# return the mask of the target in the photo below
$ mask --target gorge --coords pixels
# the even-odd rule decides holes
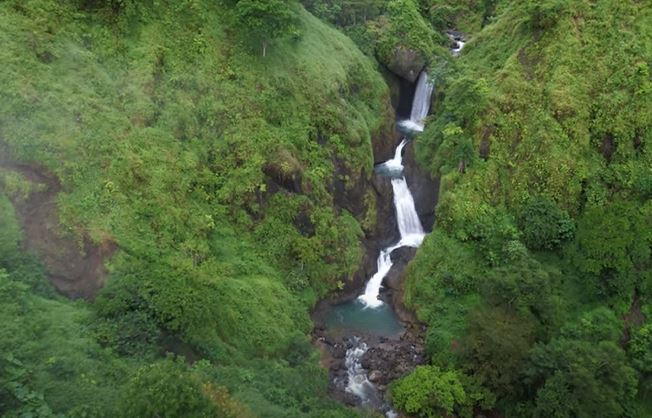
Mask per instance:
[[[335,336],[343,343],[329,343],[330,347],[336,347],[340,354],[342,345],[347,348],[339,363],[340,368],[332,378],[334,389],[354,396],[357,400],[350,398],[348,402],[381,410],[392,416],[393,412],[388,404],[383,400],[384,384],[381,391],[372,381],[390,381],[387,371],[395,365],[385,364],[386,370],[374,370],[372,377],[362,363],[368,362],[365,357],[371,348],[379,358],[383,351],[403,351],[405,371],[423,361],[417,335],[413,335],[410,326],[398,318],[394,310],[393,299],[382,296],[383,281],[394,266],[392,254],[400,248],[418,248],[425,236],[424,229],[415,208],[415,202],[408,186],[403,159],[405,149],[417,134],[423,130],[423,122],[429,111],[434,86],[429,80],[425,70],[418,76],[409,119],[397,122],[403,135],[395,150],[393,158],[375,166],[375,175],[391,184],[394,213],[399,240],[379,250],[374,274],[368,279],[361,294],[351,300],[331,306],[319,314],[324,316],[324,332],[318,333],[322,342]],[[395,273],[399,275],[405,266],[405,260]]]
[[[493,0],[461,2],[457,0],[3,0],[0,4],[0,297],[0,417],[336,418],[403,417],[425,418],[652,417],[652,12],[649,2],[630,0]]]

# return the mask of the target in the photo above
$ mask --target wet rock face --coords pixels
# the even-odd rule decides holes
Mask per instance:
[[[405,269],[410,260],[416,255],[417,249],[412,247],[402,247],[393,251],[390,255],[393,263],[392,267],[385,278],[384,283],[385,287],[392,291],[400,292],[401,288],[401,284],[405,275]]]
[[[439,189],[439,178],[433,178],[428,171],[420,167],[416,161],[415,150],[415,145],[412,141],[406,148],[404,155],[404,161],[406,181],[411,192],[415,203],[415,207],[421,221],[423,227],[426,232],[431,232],[435,221],[435,207],[438,201]]]
[[[388,124],[372,138],[372,154],[375,163],[383,162],[393,157],[396,146],[400,140],[398,132],[396,128],[396,123],[394,119],[394,110],[388,106],[387,114],[386,117],[392,120]]]
[[[374,263],[378,255],[378,251],[382,248],[387,246],[399,240],[400,238],[393,200],[393,192],[390,178],[383,176],[375,175],[371,181],[374,191],[377,196],[377,236],[373,237],[377,241],[377,245],[374,257]],[[374,265],[374,269],[377,267]]]
[[[390,71],[399,76],[413,83],[415,82],[419,74],[425,66],[426,61],[422,54],[417,51],[401,46],[397,46],[389,55],[382,60]]]
[[[405,267],[409,261],[413,258],[416,253],[417,249],[413,247],[401,247],[394,250],[390,255],[392,262],[400,268]]]

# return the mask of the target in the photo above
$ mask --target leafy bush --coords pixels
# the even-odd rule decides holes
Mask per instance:
[[[574,236],[575,226],[572,220],[566,212],[560,209],[551,201],[544,197],[535,197],[528,202],[519,213],[518,220],[519,227],[522,233],[522,238],[524,242],[530,249],[539,250],[544,249],[551,250],[560,246],[563,242],[571,240]]]
[[[18,247],[21,237],[21,232],[16,217],[13,206],[7,197],[2,193],[0,193],[0,228],[3,232],[0,236],[0,267],[9,260],[15,257],[18,251]]]
[[[173,418],[182,416],[205,417],[217,417],[222,416],[210,400],[203,392],[201,385],[188,371],[182,359],[166,359],[141,368],[135,374],[125,389],[124,399],[121,405],[121,416],[126,417],[138,416],[143,417],[162,417]]]
[[[428,418],[434,418],[452,415],[470,418],[472,414],[470,401],[455,371],[442,372],[437,366],[418,366],[407,376],[394,383],[390,389],[393,403],[399,409],[417,417]]]

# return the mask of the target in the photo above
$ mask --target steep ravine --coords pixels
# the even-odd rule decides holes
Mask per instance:
[[[364,405],[387,412],[389,407],[382,398],[388,384],[424,362],[422,328],[402,305],[401,277],[409,260],[414,256],[417,248],[402,246],[391,253],[392,266],[383,282],[383,288],[379,296],[385,303],[383,307],[390,322],[394,321],[400,325],[400,331],[392,335],[385,329],[386,335],[371,330],[355,332],[357,335],[336,332],[328,328],[328,316],[332,309],[353,300],[364,292],[365,284],[378,268],[376,264],[380,250],[397,243],[400,237],[394,206],[391,177],[374,174],[370,181],[377,198],[377,224],[372,235],[365,237],[364,244],[366,251],[361,268],[341,291],[320,302],[312,313],[315,328],[313,333],[315,342],[322,352],[322,364],[329,369],[331,378],[330,390],[334,397],[350,405]],[[414,206],[425,232],[431,231],[434,220],[434,208],[436,204],[438,188],[438,179],[433,179],[416,164],[413,141],[408,141],[402,153],[403,175],[414,200]],[[358,387],[365,392],[364,399],[346,390],[347,382],[352,379],[351,372],[356,367],[364,368],[363,381]],[[393,106],[412,101],[416,86],[405,83],[400,83],[400,100],[394,100]],[[379,144],[374,140],[374,161],[379,162],[388,160],[387,143]],[[392,150],[402,141],[403,134],[395,129],[394,138],[391,144]],[[399,109],[395,107],[391,118],[395,119]]]

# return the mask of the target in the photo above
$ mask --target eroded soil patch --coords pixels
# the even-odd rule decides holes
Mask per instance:
[[[49,280],[61,294],[71,298],[93,299],[104,283],[107,274],[103,261],[115,251],[116,247],[115,243],[109,241],[95,246],[85,234],[81,243],[75,237],[65,236],[60,225],[55,197],[61,190],[61,184],[55,176],[39,166],[12,161],[0,155],[0,168],[16,172],[32,183],[42,185],[25,199],[11,198],[23,231],[23,248],[36,254],[44,263]]]

